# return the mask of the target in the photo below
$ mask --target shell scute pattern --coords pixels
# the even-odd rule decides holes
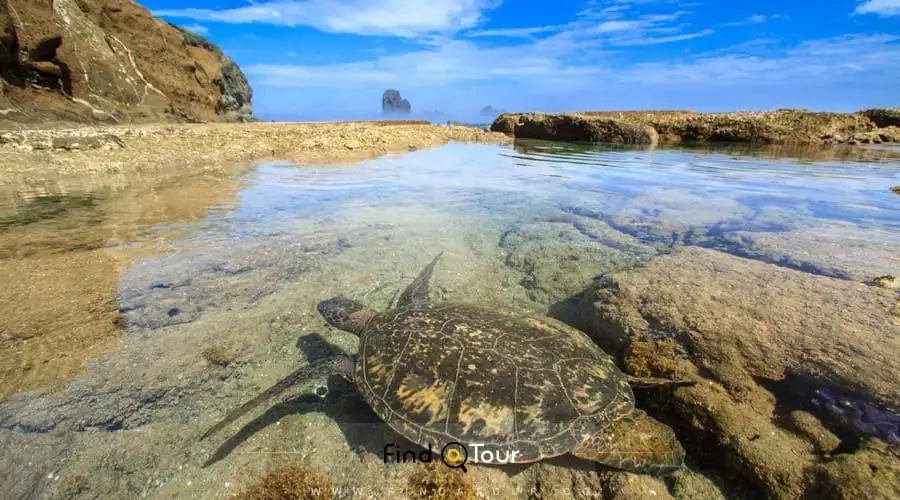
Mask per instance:
[[[633,408],[633,394],[611,358],[597,348],[585,334],[559,322],[521,315],[504,309],[488,309],[466,304],[425,303],[383,312],[372,320],[362,337],[357,375],[362,393],[380,416],[414,441],[480,443],[487,449],[517,449],[520,454],[517,461],[525,462],[566,453],[586,437]]]

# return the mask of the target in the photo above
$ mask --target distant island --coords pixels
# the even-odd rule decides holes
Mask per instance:
[[[490,104],[482,108],[479,114],[483,117],[495,117],[503,113],[503,111],[495,109]]]
[[[382,110],[383,114],[411,114],[411,103],[406,99],[401,97],[401,95],[399,91],[395,89],[388,89],[384,91],[382,99]]]

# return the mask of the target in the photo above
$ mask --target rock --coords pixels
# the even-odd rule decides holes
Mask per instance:
[[[857,453],[850,455],[839,455],[824,463],[816,465],[812,471],[816,479],[815,487],[811,489],[809,498],[850,500],[865,499],[893,499],[900,498],[900,454],[897,447],[890,448],[879,440],[869,440]]]
[[[593,472],[589,473],[565,466],[567,464],[555,464],[546,462],[533,465],[534,483],[529,489],[533,490],[528,497],[531,500],[564,500],[568,499],[583,500],[598,500],[604,498],[604,487],[598,475]]]
[[[859,114],[864,116],[873,122],[879,128],[894,126],[895,127],[900,127],[900,108],[873,108],[859,111]]]
[[[698,473],[688,470],[684,470],[678,472],[673,475],[672,495],[677,500],[725,500],[726,497],[720,489],[709,479]]]
[[[504,114],[498,117],[491,126],[492,131],[507,133],[522,138],[568,141],[598,142],[628,144],[656,144],[658,136],[655,130],[649,126],[615,119],[593,118],[570,114],[525,113],[527,114]]]
[[[0,59],[3,63],[0,121],[8,125],[60,121],[96,123],[177,121],[186,122],[245,120],[252,114],[248,81],[233,62],[212,45],[192,34],[188,44],[182,31],[154,17],[143,7],[131,0],[11,0],[0,6],[0,22],[6,28],[0,40]]]
[[[820,420],[810,413],[805,411],[796,410],[791,412],[788,417],[788,420],[795,429],[814,444],[819,452],[827,455],[837,449],[840,444],[840,439],[823,425]]]
[[[895,194],[900,195],[900,185],[895,186],[891,187],[891,191]]]
[[[402,99],[399,91],[394,89],[389,89],[384,91],[382,99],[382,110],[384,114],[407,114],[411,113],[411,106],[408,100]]]
[[[888,491],[896,477],[853,465],[817,465],[825,454],[834,452],[837,430],[824,428],[815,416],[789,412],[799,410],[814,411],[815,389],[826,386],[866,397],[889,408],[900,402],[900,389],[892,382],[900,371],[900,325],[891,323],[891,311],[898,303],[893,292],[849,281],[807,274],[702,248],[688,247],[654,259],[641,268],[620,272],[595,283],[582,296],[582,326],[602,345],[622,358],[628,372],[643,371],[653,375],[687,377],[701,380],[696,386],[678,388],[672,396],[643,402],[648,411],[669,419],[692,458],[736,475],[769,498],[819,498],[813,493],[836,482],[850,489],[869,482],[870,494]],[[871,459],[872,451],[863,450],[836,455],[836,464],[854,464]],[[878,466],[878,470],[893,470],[895,464]],[[651,359],[650,363],[635,363],[635,359]]]
[[[873,279],[873,284],[878,287],[891,290],[900,290],[900,279],[894,276],[890,275],[883,275],[885,276],[880,276]]]
[[[549,115],[554,117],[576,116],[586,120],[598,119],[624,121],[636,126],[640,125],[652,127],[658,133],[660,143],[712,143],[719,142],[765,144],[826,144],[860,142],[861,138],[874,139],[885,142],[898,140],[895,131],[879,128],[867,117],[857,113],[830,113],[791,109],[781,109],[776,111],[720,113],[698,113],[687,111],[616,111],[582,112],[564,115]],[[539,114],[502,114],[494,123],[494,130],[509,133],[515,133],[517,137],[527,137],[514,130],[521,116],[534,116]],[[562,138],[565,133],[556,133]]]
[[[667,500],[674,500],[673,496],[669,493],[664,482],[658,478],[645,475],[639,475],[622,472],[610,472],[602,474],[601,479],[604,483],[605,498],[616,500],[648,500],[652,499]]]
[[[853,141],[864,144],[876,144],[900,142],[900,127],[894,126],[887,126],[889,127],[880,128],[866,132],[857,133],[852,138]]]
[[[218,80],[218,85],[220,93],[220,110],[230,121],[245,122],[255,121],[252,111],[252,90],[244,74],[234,61],[230,58],[217,46],[192,32],[174,25],[170,25],[181,32],[185,43],[193,47],[198,47],[215,54],[220,66],[220,76]]]
[[[595,320],[607,326],[598,340],[603,343],[650,339],[660,336],[683,343],[688,342],[699,364],[735,394],[756,386],[753,377],[781,380],[787,371],[804,375],[828,385],[871,394],[881,402],[890,405],[900,402],[900,388],[892,381],[900,369],[900,329],[889,327],[890,313],[897,299],[888,291],[843,280],[812,275],[696,247],[688,247],[678,252],[652,260],[646,268],[617,274],[591,291]]]

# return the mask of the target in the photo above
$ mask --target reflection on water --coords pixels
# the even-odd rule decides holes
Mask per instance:
[[[362,495],[388,495],[399,481],[415,481],[410,471],[387,473],[376,452],[392,435],[351,388],[339,385],[322,403],[300,398],[274,403],[207,443],[196,438],[227,411],[322,352],[355,352],[357,338],[326,327],[315,311],[317,301],[340,293],[376,308],[385,308],[434,253],[446,252],[434,280],[434,298],[519,307],[539,314],[560,306],[599,276],[638,266],[678,245],[706,246],[815,274],[864,281],[883,274],[900,274],[900,204],[889,188],[900,183],[900,162],[891,150],[723,147],[702,149],[631,149],[520,140],[514,147],[460,144],[352,165],[302,168],[270,162],[240,176],[141,178],[118,184],[0,192],[0,370],[2,398],[70,379],[53,394],[25,394],[0,405],[0,445],[29,445],[30,468],[13,455],[0,462],[0,471],[15,475],[17,492],[87,496],[215,498],[231,494],[282,461],[299,460]],[[533,475],[508,476],[478,467],[472,477],[507,496],[527,497]],[[323,346],[309,346],[312,338],[323,339]]]
[[[241,182],[211,177],[137,177],[125,185],[114,185],[98,180],[91,184],[65,187],[49,193],[44,187],[0,194],[4,210],[0,215],[0,280],[4,285],[0,290],[0,377],[4,382],[0,388],[0,400],[20,391],[41,387],[77,374],[85,362],[117,345],[120,330],[116,295],[120,273],[131,265],[134,259],[161,249],[160,245],[185,233],[186,229],[172,224],[196,221],[233,203]]]

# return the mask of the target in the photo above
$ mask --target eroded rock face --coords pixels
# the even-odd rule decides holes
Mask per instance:
[[[5,0],[0,6],[0,65],[0,122],[35,123],[58,121],[95,122],[198,121],[243,121],[252,116],[249,86],[240,70],[218,48],[194,35],[189,36],[164,21],[154,18],[145,8],[130,0]]]
[[[616,128],[626,130],[651,130],[660,143],[735,143],[758,144],[866,144],[900,142],[897,124],[898,111],[889,109],[869,110],[857,113],[812,112],[800,109],[781,109],[773,111],[718,113],[699,113],[687,111],[587,111],[567,114],[509,113],[498,116],[491,129],[520,137],[569,141],[629,142],[610,132],[611,122]]]
[[[658,143],[658,134],[651,126],[614,119],[588,118],[576,115],[563,114],[527,113],[525,114],[504,114],[497,118],[491,127],[492,131],[507,133],[523,138],[568,141],[599,142],[625,144],[645,144],[650,145]]]
[[[670,418],[691,457],[734,472],[771,498],[818,498],[819,491],[841,491],[828,498],[851,498],[854,491],[868,498],[891,498],[897,494],[896,481],[900,460],[884,446],[864,443],[875,441],[864,435],[845,439],[841,450],[835,433],[847,437],[847,429],[827,429],[828,417],[812,404],[818,388],[865,397],[873,404],[895,411],[900,401],[900,390],[894,382],[900,372],[900,324],[894,317],[900,302],[893,291],[850,281],[809,274],[697,247],[689,247],[652,260],[644,267],[618,273],[598,281],[582,295],[582,326],[602,345],[622,358],[627,370],[635,374],[698,379],[700,384],[676,390],[670,397],[644,403]],[[877,462],[875,470],[867,465]]]
[[[868,118],[879,127],[890,127],[888,126],[900,127],[900,108],[874,108],[860,111],[859,113]]]

